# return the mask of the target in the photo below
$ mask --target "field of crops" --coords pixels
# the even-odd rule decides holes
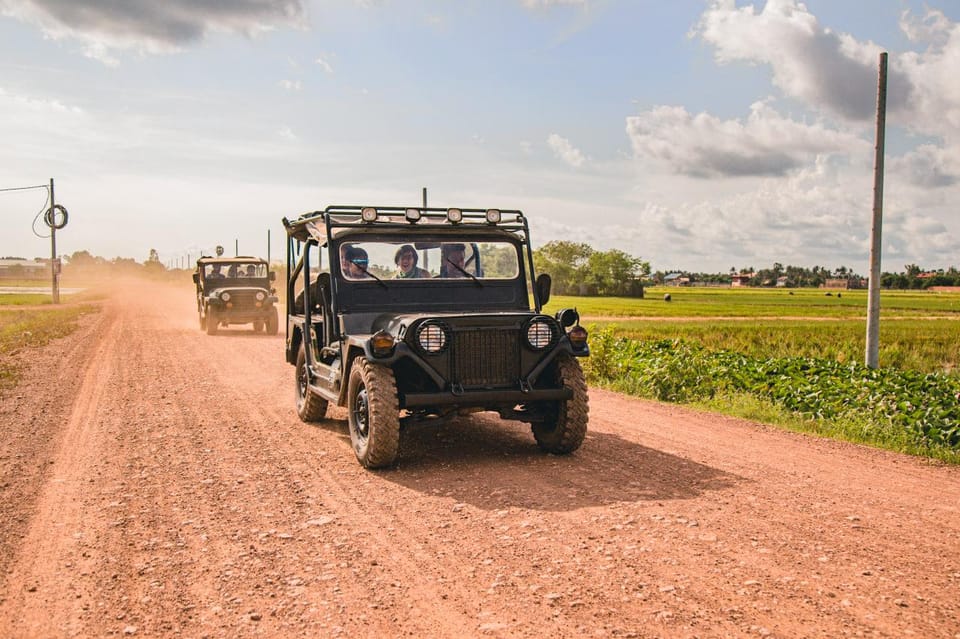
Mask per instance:
[[[546,311],[575,306],[591,332],[592,358],[584,363],[591,383],[644,397],[695,405],[802,430],[960,463],[960,293],[885,292],[881,293],[880,370],[872,371],[864,367],[867,293],[863,291],[720,289],[648,289],[646,299],[555,297]]]

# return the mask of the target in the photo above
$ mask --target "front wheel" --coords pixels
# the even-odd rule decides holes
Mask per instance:
[[[208,306],[206,317],[206,331],[208,335],[215,335],[217,332],[218,324],[219,322],[216,309]]]
[[[398,456],[400,431],[398,402],[395,378],[391,369],[371,363],[362,355],[353,360],[347,390],[349,431],[355,454],[359,462],[366,468],[380,468],[392,465]]]
[[[272,314],[267,316],[266,323],[266,333],[269,335],[277,335],[279,325],[278,312],[275,307]]]
[[[296,368],[296,406],[298,415],[303,422],[313,422],[321,420],[325,416],[328,406],[328,401],[312,392],[309,388],[309,379],[304,348],[302,345],[298,353]]]
[[[571,399],[555,402],[550,409],[547,419],[532,425],[533,434],[540,448],[547,452],[555,454],[567,454],[579,449],[586,435],[589,409],[588,404],[587,388],[583,372],[578,360],[568,355],[561,355],[556,362],[555,377],[556,385],[572,390]]]

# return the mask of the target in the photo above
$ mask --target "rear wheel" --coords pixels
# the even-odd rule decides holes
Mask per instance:
[[[205,322],[206,320],[206,331],[208,335],[212,335],[216,334],[218,326],[218,315],[216,309],[208,306]]]
[[[579,449],[586,435],[588,419],[588,399],[586,383],[583,372],[578,360],[568,355],[562,355],[556,360],[555,379],[557,386],[572,390],[572,397],[566,400],[555,402],[546,421],[533,424],[532,428],[535,439],[542,450],[555,454],[567,454]]]
[[[392,465],[398,456],[400,431],[398,402],[395,378],[391,369],[371,363],[362,355],[353,361],[347,389],[349,431],[354,451],[359,462],[366,468],[380,468]]]
[[[298,415],[303,422],[314,422],[323,419],[327,411],[328,401],[312,392],[309,388],[309,379],[304,348],[302,345],[298,353],[296,368],[296,406]]]

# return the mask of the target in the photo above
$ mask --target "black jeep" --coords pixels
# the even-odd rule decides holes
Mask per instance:
[[[260,258],[240,256],[232,258],[203,256],[197,260],[193,279],[196,285],[196,296],[200,327],[211,335],[216,334],[218,327],[231,325],[252,323],[254,332],[264,331],[271,335],[277,335],[279,323],[276,304],[278,300],[271,285],[277,274],[270,270],[267,262]]]
[[[496,411],[503,418],[531,423],[536,442],[545,451],[561,455],[576,450],[585,439],[588,417],[587,386],[577,357],[588,356],[587,333],[574,309],[566,309],[551,317],[540,312],[550,295],[550,277],[544,273],[535,279],[527,220],[519,210],[332,206],[283,222],[288,234],[286,360],[296,367],[297,412],[304,422],[322,419],[330,402],[348,407],[350,439],[359,462],[368,469],[389,466],[397,459],[401,425],[480,411]]]

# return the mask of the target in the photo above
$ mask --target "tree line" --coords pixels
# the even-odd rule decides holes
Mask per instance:
[[[853,288],[866,285],[866,278],[845,266],[830,269],[822,266],[804,267],[775,263],[769,268],[732,268],[727,272],[717,273],[685,271],[681,269],[652,271],[649,262],[617,249],[599,251],[584,243],[559,240],[548,243],[533,251],[536,272],[550,273],[553,281],[552,290],[559,295],[606,296],[642,296],[644,286],[662,285],[678,278],[690,285],[731,285],[736,277],[744,286],[759,287],[785,286],[790,288],[823,287],[830,281],[845,280]],[[95,272],[159,274],[169,270],[160,262],[157,250],[151,249],[146,261],[139,262],[132,258],[103,258],[82,250],[64,256],[64,270],[76,274],[91,274]],[[930,270],[908,263],[901,272],[882,272],[880,286],[887,289],[921,290],[936,286],[960,286],[960,270],[952,266],[947,269]]]
[[[730,286],[736,279],[743,286],[758,287],[818,288],[843,282],[850,288],[867,287],[867,278],[846,266],[831,268],[822,266],[804,267],[774,263],[770,268],[732,267],[729,271],[720,273],[694,272],[681,269],[651,271],[649,262],[616,249],[599,251],[584,243],[560,240],[547,243],[534,251],[534,261],[537,272],[551,273],[554,293],[563,295],[642,296],[642,286],[667,284],[677,282],[694,286],[699,285]],[[935,286],[960,286],[960,271],[952,265],[949,269],[927,270],[915,264],[907,264],[902,272],[882,272],[880,282],[881,287],[889,289],[925,289]]]

